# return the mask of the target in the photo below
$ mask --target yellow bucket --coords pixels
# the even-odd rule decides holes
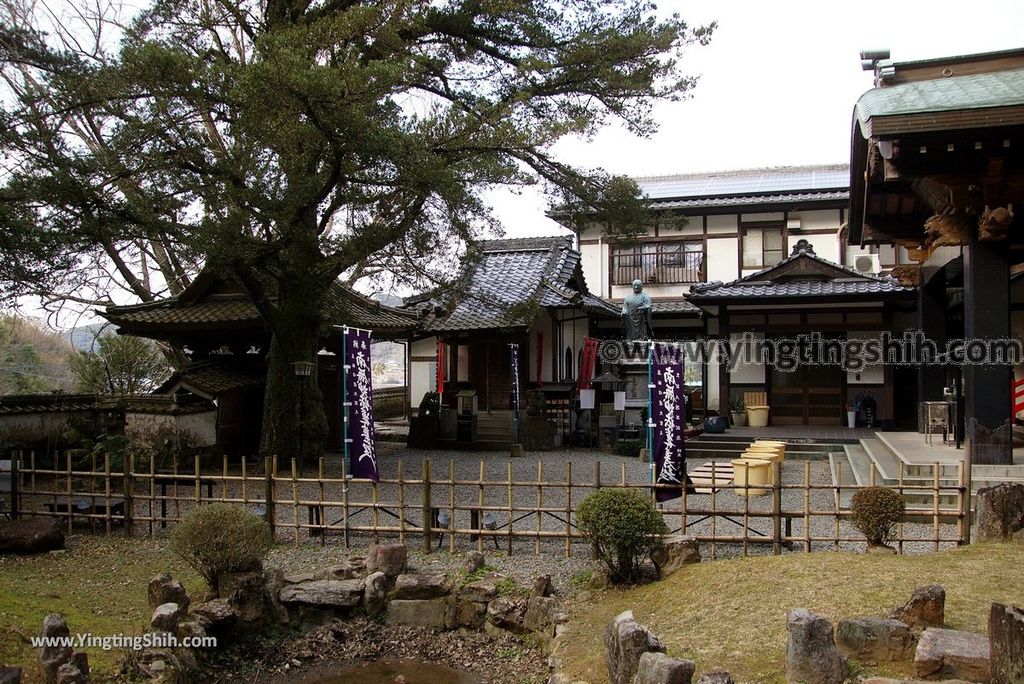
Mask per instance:
[[[777,448],[784,454],[787,446],[786,442],[775,440],[756,438],[751,446],[759,447],[762,446],[769,446]]]
[[[739,496],[760,496],[767,495],[769,490],[763,487],[770,484],[771,464],[768,460],[743,458],[731,461],[734,471],[734,483],[736,487],[733,491]]]
[[[746,409],[749,427],[764,427],[768,425],[769,413],[769,406],[748,406]]]
[[[740,458],[747,461],[754,460],[761,460],[769,462],[770,466],[768,470],[769,473],[767,483],[774,485],[774,463],[783,463],[783,457],[778,451],[763,449],[748,449],[741,454]]]

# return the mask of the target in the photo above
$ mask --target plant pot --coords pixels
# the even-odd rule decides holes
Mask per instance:
[[[746,413],[741,411],[731,411],[730,414],[732,421],[733,427],[742,427],[747,425]]]
[[[723,416],[712,416],[705,419],[704,424],[704,431],[709,434],[720,434],[725,432],[728,426],[728,419]]]
[[[846,411],[847,420],[847,424],[849,428],[856,428],[856,411]]]

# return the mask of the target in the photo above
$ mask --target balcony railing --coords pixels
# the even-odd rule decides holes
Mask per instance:
[[[628,285],[638,279],[645,283],[696,283],[705,281],[705,262],[704,253],[695,251],[687,252],[678,247],[671,250],[660,244],[655,246],[655,251],[639,253],[633,252],[612,253],[612,282],[616,285]]]

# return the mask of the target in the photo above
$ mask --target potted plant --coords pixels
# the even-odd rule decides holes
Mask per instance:
[[[744,402],[742,398],[737,397],[730,400],[729,404],[730,414],[733,426],[739,427],[746,426],[747,421]]]

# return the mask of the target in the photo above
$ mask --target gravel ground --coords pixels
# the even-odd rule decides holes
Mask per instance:
[[[544,534],[561,534],[576,521],[565,513],[591,492],[599,471],[601,484],[633,484],[644,492],[651,476],[648,464],[605,452],[579,449],[529,453],[515,460],[500,452],[466,452],[406,449],[402,444],[378,442],[381,478],[401,482],[383,483],[374,488],[364,483],[348,484],[348,525],[371,528],[376,524],[378,541],[402,539],[414,550],[413,563],[459,565],[464,551],[477,547],[487,553],[494,567],[525,581],[538,572],[539,556],[565,559],[556,584],[565,587],[567,580],[588,567],[589,550],[582,540],[567,541]],[[300,526],[307,523],[310,504],[343,501],[339,456],[325,458],[324,472],[329,481],[322,486],[314,482],[278,482],[276,489],[276,535],[279,542],[298,544],[294,562],[325,566],[331,557],[346,553],[342,531],[345,509],[338,505],[324,505],[325,520],[333,527],[322,541]],[[713,497],[716,510],[732,514],[708,517],[698,512],[711,510],[712,496],[688,495],[685,533],[700,536],[742,536],[746,526],[751,540],[771,536],[771,519],[750,514],[769,513],[772,505],[771,496],[741,497],[722,489]],[[456,529],[471,530],[471,507],[482,505],[494,515],[494,535],[479,538],[464,532],[435,538],[435,553],[422,554],[422,537],[417,530],[422,520],[424,487],[419,483],[427,460],[431,465],[431,507],[454,515]],[[828,461],[789,460],[783,466],[783,484],[802,484],[808,462],[811,485],[831,485]],[[803,489],[783,489],[782,509],[793,516],[790,535],[797,539],[786,552],[803,552],[805,498]],[[903,553],[921,553],[935,550],[933,524],[905,523]],[[705,558],[771,553],[772,545],[751,543],[702,543]],[[812,489],[806,504],[811,511],[835,512],[834,489]],[[174,520],[194,506],[194,486],[179,487],[177,502],[169,502],[167,516]],[[812,538],[835,535],[836,515],[810,515],[809,531]],[[683,525],[679,498],[662,504],[670,530],[679,531]],[[218,468],[214,477],[214,496],[243,497],[238,480],[223,485]],[[349,532],[348,541],[352,552],[362,552],[375,540],[372,532]],[[244,496],[257,511],[263,500],[262,480],[250,480]],[[149,534],[149,525],[139,519],[149,515],[149,502],[135,501],[136,534]],[[856,539],[860,536],[845,520],[840,523],[840,537]],[[957,533],[954,524],[941,524],[940,536],[952,540]],[[53,500],[52,495],[24,496],[30,506]],[[812,550],[837,548],[833,542],[811,542]],[[863,549],[863,542],[842,542],[840,549]],[[404,521],[398,517],[399,502],[405,503]],[[147,482],[138,482],[137,491],[149,491]],[[289,555],[281,551],[281,564],[290,564]],[[704,461],[694,459],[687,463],[691,470]],[[306,477],[313,478],[317,473],[307,468]],[[511,518],[514,538],[507,535]],[[956,544],[951,541],[939,544],[944,548]],[[515,486],[507,485],[510,471]],[[156,525],[156,535],[166,532]]]

